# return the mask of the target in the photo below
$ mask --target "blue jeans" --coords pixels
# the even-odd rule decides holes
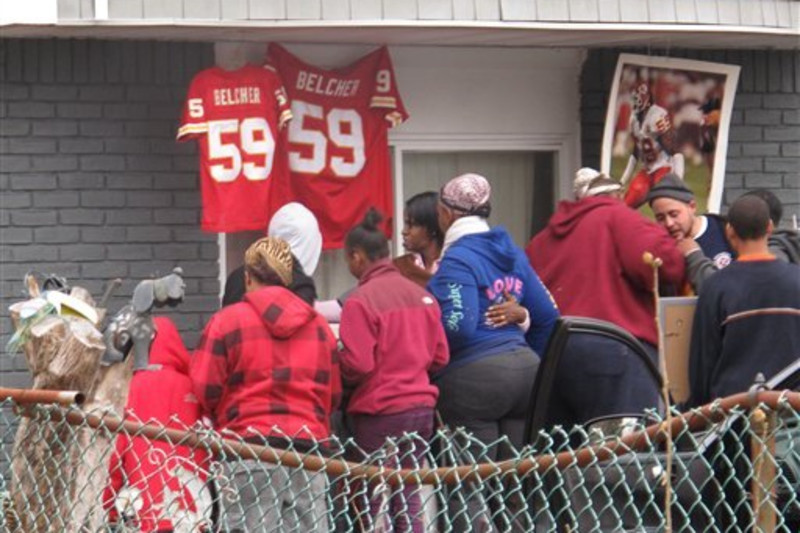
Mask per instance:
[[[327,533],[329,529],[327,507],[327,480],[325,472],[313,472],[301,469],[284,467],[253,460],[225,463],[225,474],[230,482],[231,493],[222,488],[220,497],[222,502],[224,531],[230,533],[251,533],[295,531],[305,533],[317,532]]]

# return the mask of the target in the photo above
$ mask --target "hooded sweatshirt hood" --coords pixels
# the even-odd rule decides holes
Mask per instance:
[[[263,321],[272,336],[281,339],[289,338],[298,330],[317,316],[315,311],[306,303],[284,287],[270,286],[246,293],[244,300],[245,304],[251,307]]]
[[[795,264],[800,264],[800,234],[797,230],[779,229],[774,231],[768,240],[770,251],[779,258]]]
[[[607,206],[620,203],[620,200],[608,197],[588,197],[578,201],[562,201],[548,223],[547,229],[552,232],[553,236],[558,239],[564,238],[574,231],[577,226],[584,218],[586,214],[597,209],[601,209]]]
[[[149,365],[160,365],[163,367],[169,367],[184,375],[189,375],[189,365],[190,361],[188,353],[177,329],[172,320],[166,317],[155,317],[153,320],[156,330],[156,334],[150,348]]]
[[[276,212],[270,221],[267,235],[281,238],[288,243],[293,254],[299,262],[305,274],[312,276],[316,269],[320,258],[322,246],[322,237],[317,220],[313,213],[303,205],[296,202],[292,202],[285,205]]]
[[[456,257],[463,254],[457,250],[461,247],[470,254],[479,255],[480,261],[475,266],[476,268],[486,266],[504,272],[512,272],[517,256],[517,250],[507,231],[501,225],[484,232],[470,234],[460,238],[453,244],[452,252]]]
[[[508,352],[528,346],[538,353],[542,352],[558,312],[547,291],[531,268],[522,250],[516,246],[507,231],[500,225],[489,230],[465,235],[455,240],[443,256],[438,270],[427,287],[440,303],[443,323],[447,336],[451,354],[451,362],[446,371],[493,354]],[[496,328],[486,323],[485,314],[491,305],[504,301],[506,291],[528,310],[532,322],[527,334],[514,324]]]

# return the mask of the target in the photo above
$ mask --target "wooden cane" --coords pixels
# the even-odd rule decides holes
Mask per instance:
[[[669,379],[666,365],[664,349],[664,337],[661,322],[659,283],[659,277],[658,272],[663,263],[662,259],[654,256],[651,252],[644,252],[642,260],[653,269],[653,283],[652,290],[654,297],[656,327],[657,331],[659,366],[662,377],[662,396],[666,411],[666,418],[664,422],[665,429],[672,427],[672,418],[669,391]],[[665,488],[665,499],[664,508],[666,524],[665,533],[672,533],[672,519],[671,510],[672,488],[671,481],[672,477],[673,447],[672,433],[668,431],[666,437],[666,472],[663,481]]]

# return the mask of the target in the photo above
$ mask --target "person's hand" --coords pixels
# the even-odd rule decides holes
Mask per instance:
[[[517,301],[515,297],[506,290],[504,294],[505,301],[490,306],[485,314],[486,324],[492,327],[497,328],[512,324],[521,324],[527,319],[527,311]]]
[[[700,251],[700,247],[696,241],[689,237],[677,239],[676,243],[678,248],[685,257],[696,251]]]

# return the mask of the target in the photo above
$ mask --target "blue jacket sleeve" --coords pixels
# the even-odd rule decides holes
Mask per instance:
[[[471,271],[460,261],[450,257],[443,259],[438,270],[429,283],[428,289],[435,297],[439,303],[441,310],[442,321],[448,341],[451,347],[460,345],[470,340],[477,328],[480,315],[478,289],[476,281]]]
[[[536,273],[523,255],[522,266],[526,275],[524,292],[521,303],[529,312],[531,324],[526,335],[526,340],[531,347],[541,358],[543,357],[552,330],[560,314],[555,301],[549,291],[541,281]]]

